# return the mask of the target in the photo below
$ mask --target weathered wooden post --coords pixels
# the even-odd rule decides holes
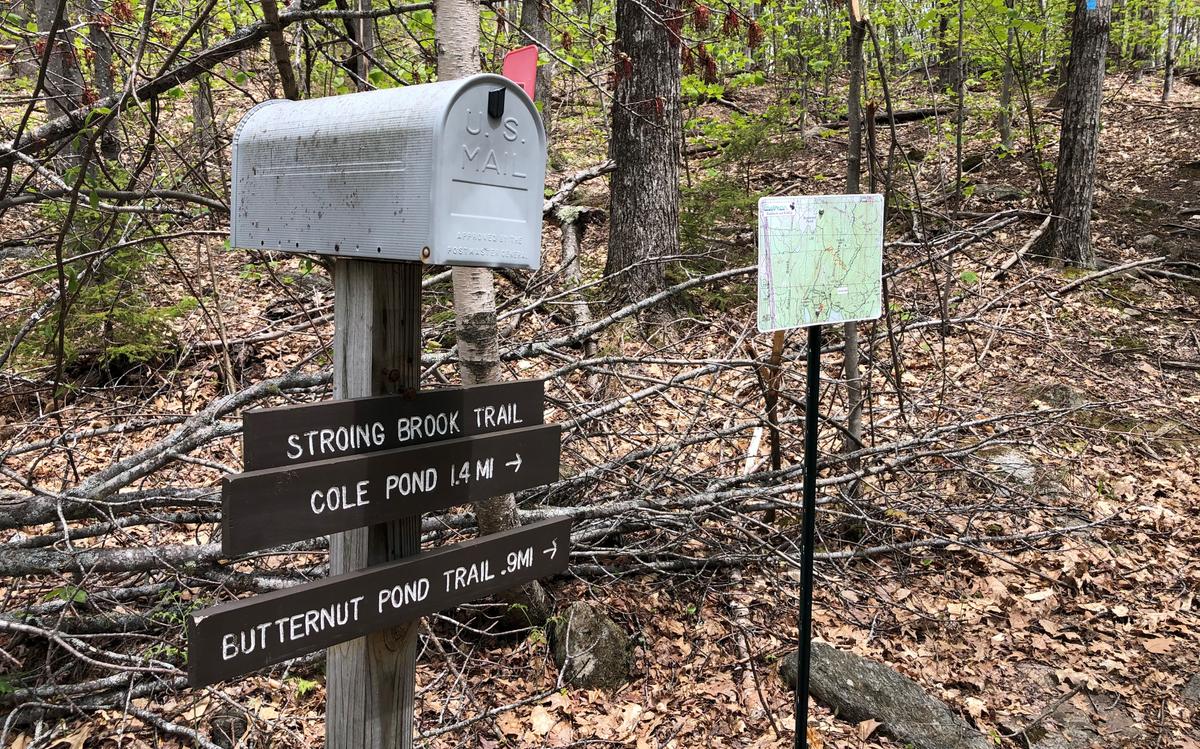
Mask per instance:
[[[557,478],[559,428],[542,424],[541,382],[512,383],[418,394],[421,356],[421,279],[423,264],[534,268],[539,267],[546,143],[540,115],[520,86],[496,75],[477,75],[465,79],[297,102],[268,102],[252,110],[238,126],[234,140],[232,244],[236,247],[317,253],[335,256],[334,392],[337,402],[246,415],[246,473],[225,478],[222,544],[230,555],[330,532],[330,579],[207,609],[193,616],[189,627],[190,679],[202,685],[328,645],[326,742],[329,749],[406,749],[412,745],[418,616],[534,580],[567,565],[569,522],[540,523],[420,555],[420,513],[547,483]]]
[[[422,265],[409,262],[393,263],[346,258],[335,263],[334,398],[342,399],[418,390],[422,346],[421,289]],[[383,630],[333,646],[328,652],[326,667],[326,744],[329,749],[406,749],[412,746],[418,619],[396,628]],[[411,515],[398,520],[334,534],[329,537],[329,575],[336,575],[420,553],[420,515]]]

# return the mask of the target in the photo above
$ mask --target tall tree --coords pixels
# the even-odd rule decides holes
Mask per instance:
[[[617,298],[639,300],[665,287],[664,257],[678,254],[680,124],[680,0],[616,0],[615,84],[610,151],[616,165],[611,180],[610,231],[606,273],[611,275],[637,265],[612,285]]]
[[[114,94],[113,55],[113,43],[108,31],[112,17],[107,13],[101,0],[87,0],[88,28],[88,42],[93,55],[92,62],[92,85],[95,98],[105,98]],[[119,142],[113,129],[107,127],[100,141],[102,155],[108,158],[115,158],[119,151]]]
[[[461,380],[466,385],[500,381],[500,371],[494,279],[490,269],[475,267],[455,267],[452,272],[453,296],[456,315],[456,334]],[[479,3],[475,0],[439,0],[435,16],[439,79],[444,80],[468,76],[479,72]],[[474,508],[480,534],[487,535],[519,526],[514,497],[510,494],[476,502]],[[549,599],[539,582],[535,581],[503,595],[504,600],[516,605],[533,621],[544,621],[550,614]]]
[[[1012,16],[1015,0],[1005,0],[1005,6],[1009,13],[1005,15],[1005,23],[1006,35],[1000,98],[1000,112],[998,118],[998,128],[1001,138],[1001,147],[1006,154],[1013,150],[1012,118],[1012,101],[1015,82],[1015,75],[1013,55],[1016,30],[1015,20]]]
[[[1093,8],[1089,8],[1090,0],[1076,0],[1066,81],[1054,201],[1055,220],[1049,233],[1051,253],[1070,265],[1088,268],[1095,267],[1095,256],[1091,236],[1091,223],[1094,192],[1094,177],[1099,135],[1106,55],[1111,15],[1111,0],[1098,0]]]
[[[520,15],[520,37],[523,44],[537,43],[539,50],[550,50],[551,39],[546,16],[550,9],[549,0],[522,0]],[[541,111],[542,121],[548,133],[550,129],[552,113],[551,91],[555,62],[552,57],[546,64],[538,65],[535,88],[535,97]]]
[[[858,0],[846,0],[849,23],[848,60],[850,77],[848,89],[847,110],[849,145],[848,151],[846,193],[851,194],[859,193],[861,188],[862,136],[863,123],[861,105],[864,74],[863,49],[866,33],[866,22]],[[859,360],[859,333],[857,321],[844,324],[845,346],[844,366],[847,383],[848,406],[847,437],[844,448],[848,452],[853,452],[861,448],[863,398],[863,391]],[[856,471],[859,463],[855,459],[849,467]]]
[[[1162,103],[1168,104],[1173,88],[1177,50],[1179,27],[1179,7],[1178,0],[1171,0],[1169,7],[1168,25],[1166,33],[1164,55],[1164,76],[1161,97]]]
[[[280,22],[277,4],[275,0],[260,0],[265,22],[269,25],[268,38],[272,57],[275,63],[285,98],[292,100],[300,100],[300,92],[290,60],[288,48]]]
[[[370,88],[370,71],[371,61],[375,53],[376,39],[374,19],[367,17],[357,19],[357,37],[359,49],[352,56],[356,77],[356,83],[359,90],[366,90]],[[373,8],[372,0],[358,0],[357,6],[360,12],[369,13]]]
[[[67,17],[67,0],[36,0],[37,30],[48,39],[53,38],[48,54],[45,76],[44,91],[48,113],[52,118],[71,112],[79,105],[83,90],[82,79],[74,46],[72,33]]]

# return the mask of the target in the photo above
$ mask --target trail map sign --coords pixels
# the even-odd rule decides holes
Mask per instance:
[[[571,520],[557,519],[535,523],[396,561],[294,587],[204,609],[189,617],[189,681],[192,686],[206,685],[399,624],[565,570],[568,565]]]
[[[882,286],[883,199],[882,195],[824,195],[762,198],[759,202],[759,248],[758,329],[765,332],[832,323],[877,319],[881,312]]]
[[[807,327],[805,427],[800,609],[798,619],[797,687],[795,693],[795,749],[807,749],[807,718],[811,656],[811,641],[820,368],[823,324],[847,323],[878,318],[882,310],[882,259],[884,203],[882,195],[781,196],[762,198],[759,202],[759,249],[758,330],[774,333],[773,351],[783,351],[784,329]]]

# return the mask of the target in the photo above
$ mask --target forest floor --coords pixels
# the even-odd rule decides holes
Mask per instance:
[[[924,206],[940,227],[987,227],[946,262],[922,266],[891,283],[890,310],[902,335],[888,345],[884,323],[871,327],[876,399],[867,420],[879,445],[989,418],[929,443],[930,456],[863,479],[856,495],[828,494],[818,525],[824,551],[898,548],[817,564],[816,637],[899,670],[1005,746],[1021,728],[1042,747],[1200,747],[1200,314],[1200,244],[1200,147],[1200,89],[1182,81],[1170,107],[1157,104],[1157,79],[1134,84],[1115,74],[1109,81],[1097,177],[1096,252],[1108,264],[1146,263],[1131,271],[1095,278],[1021,256],[1005,274],[999,270],[1039,228],[1034,160],[996,157],[982,123],[972,121],[966,152],[986,154],[961,205],[927,191]],[[635,553],[575,556],[606,570],[548,582],[558,602],[586,599],[600,604],[634,637],[633,680],[614,693],[562,687],[543,631],[494,636],[459,624],[486,611],[470,607],[426,621],[418,671],[418,726],[430,747],[790,748],[793,700],[776,673],[778,661],[794,648],[798,587],[795,569],[778,553],[738,566],[703,563],[748,540],[744,532],[710,523],[655,528],[650,511],[650,538],[670,538],[692,563],[652,573]],[[200,297],[206,304],[178,322],[188,356],[139,379],[84,387],[53,425],[37,418],[39,404],[11,397],[2,410],[9,440],[27,442],[67,429],[193,414],[231,386],[281,374],[308,359],[319,367],[332,335],[328,321],[221,355],[218,338],[239,339],[329,313],[333,295],[323,272],[306,273],[295,259],[265,265],[242,253],[220,252],[219,239],[178,243],[176,265],[164,268],[157,294]],[[752,282],[736,278],[673,307],[674,323],[646,338],[635,324],[615,325],[598,342],[607,362],[598,374],[568,373],[549,386],[550,420],[564,420],[712,359],[737,360],[752,340],[761,354],[770,344],[754,333]],[[745,367],[719,371],[579,429],[564,443],[564,472],[604,463],[637,446],[729,426],[726,403],[753,415],[762,402],[758,382]],[[241,679],[212,690],[172,692],[130,703],[201,731],[227,697],[252,714],[247,747],[322,746],[324,691],[319,668],[302,664]],[[777,162],[747,167],[755,190],[838,193],[845,160],[844,134],[834,132]],[[9,473],[48,483],[91,472],[171,431],[160,422],[136,433],[92,439],[86,448],[6,461]],[[66,746],[99,748],[189,745],[118,708],[61,728]],[[676,470],[710,479],[760,469],[767,447],[744,431],[672,453]],[[239,470],[240,442],[227,438],[155,474],[160,485],[213,486],[222,469]],[[921,189],[942,179],[953,159],[942,121],[902,126],[903,150],[919,148]],[[816,748],[896,747],[873,723],[846,723],[818,705],[811,732]],[[591,498],[677,492],[683,475],[657,464],[621,474],[591,491]],[[140,527],[84,543],[113,547],[211,541],[215,524]],[[557,179],[596,163],[591,125],[567,119],[558,130],[564,137]],[[917,265],[932,251],[899,216],[889,229],[888,267]],[[725,237],[705,260],[754,264],[750,225],[703,229]],[[556,322],[541,310],[501,323],[511,344],[553,333]],[[824,414],[835,421],[845,415],[840,353],[826,356]],[[48,577],[0,587],[9,613],[55,592]],[[803,383],[802,333],[788,335],[783,389],[797,398]],[[605,230],[599,226],[585,240],[585,277],[596,278],[603,267]],[[449,301],[444,282],[426,294],[427,323],[445,326]],[[510,376],[550,375],[561,361],[516,361]],[[800,430],[785,430],[783,464],[800,462]],[[778,528],[761,532],[776,541],[799,533],[794,517],[782,511]],[[166,620],[156,642],[182,646],[182,627]],[[557,267],[558,229],[546,229],[547,266]],[[589,202],[606,202],[601,179],[578,191]],[[944,336],[937,325],[942,296],[955,322]],[[257,563],[275,570],[297,561],[277,556]],[[802,408],[786,398],[781,419],[795,419]],[[1054,141],[1056,112],[1038,112]],[[841,441],[827,428],[822,448],[833,453]],[[431,335],[427,354],[446,346],[446,336]],[[737,100],[753,107],[758,92]]]

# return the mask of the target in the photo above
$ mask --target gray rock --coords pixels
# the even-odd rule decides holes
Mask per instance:
[[[1029,749],[1090,749],[1095,746],[1114,747],[1127,747],[1142,746],[1147,736],[1126,711],[1118,707],[1104,710],[1103,706],[1090,710],[1083,710],[1068,702],[1054,711],[1038,725],[1028,728],[1024,735]],[[1102,701],[1113,702],[1111,694],[1096,694],[1088,702],[1093,705]]]
[[[1200,673],[1192,676],[1188,682],[1181,690],[1180,695],[1183,700],[1193,705],[1200,705]]]
[[[929,695],[915,682],[884,665],[835,648],[823,643],[813,642],[810,693],[817,701],[833,710],[840,718],[856,723],[869,719],[880,722],[882,731],[904,744],[920,749],[993,749],[987,738],[939,700]],[[791,653],[780,662],[780,674],[787,685],[794,690],[797,678],[796,653]]]
[[[981,449],[976,454],[980,476],[974,477],[976,485],[985,489],[995,488],[1002,496],[1008,496],[1013,490],[1022,491],[1034,488],[1038,477],[1037,467],[1030,458],[1011,446],[1002,445]]]
[[[1065,383],[1053,383],[1034,388],[1038,399],[1057,407],[1070,408],[1077,408],[1086,403],[1088,399],[1084,393]]]
[[[1161,240],[1157,235],[1151,234],[1146,234],[1136,239],[1134,243],[1137,247],[1145,249],[1152,249],[1158,245]]]
[[[1158,199],[1145,197],[1139,197],[1134,199],[1133,204],[1135,209],[1150,213],[1161,212],[1170,212],[1172,208],[1171,204]]]
[[[584,688],[616,689],[628,681],[630,673],[630,641],[628,635],[599,608],[591,603],[580,601],[571,605],[563,616],[551,623],[551,642],[555,660],[566,682]]]
[[[1027,195],[1024,191],[1014,186],[1005,184],[980,184],[976,186],[974,195],[987,200],[994,201],[1002,201],[1019,200]]]
[[[1055,705],[1052,711],[1034,724],[1030,715],[1014,716],[1001,720],[1000,728],[1007,733],[1015,735],[1015,745],[1033,749],[1076,749],[1140,747],[1145,745],[1146,733],[1123,706],[1119,696],[1102,692],[1089,693],[1084,691],[1060,704],[1066,687],[1051,668],[1032,664],[1026,664],[1016,667],[1021,676],[1016,683],[1028,684],[1032,689],[1025,691],[1029,698],[1028,708],[1033,714]]]
[[[232,749],[253,746],[250,742],[251,727],[247,717],[238,710],[227,706],[220,709],[208,718],[211,732],[211,742],[222,749]]]
[[[962,172],[972,172],[977,170],[983,166],[985,159],[985,154],[970,154],[972,155],[965,156],[962,163]]]

